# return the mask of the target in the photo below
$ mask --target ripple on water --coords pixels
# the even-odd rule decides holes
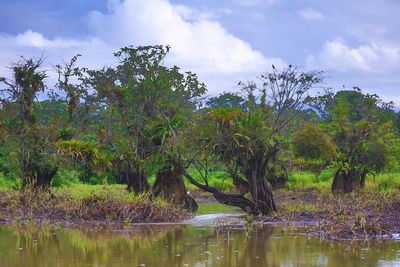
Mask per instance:
[[[239,223],[244,221],[243,214],[239,213],[216,213],[212,214],[208,214],[196,215],[195,217],[185,221],[185,223],[197,226],[213,226],[217,225],[222,222],[226,225],[232,224]]]

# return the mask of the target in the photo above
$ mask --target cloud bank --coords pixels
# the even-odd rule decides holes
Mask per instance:
[[[358,86],[362,88],[368,88],[369,93],[375,93],[384,98],[385,101],[393,101],[398,105],[400,101],[398,77],[400,77],[400,45],[383,40],[364,43],[358,46],[350,46],[343,40],[339,38],[331,41],[327,41],[319,52],[308,56],[307,61],[307,68],[322,69],[330,73],[334,73],[336,78],[342,78],[342,83],[346,83],[347,87]],[[341,85],[336,83],[337,89]]]
[[[61,59],[67,60],[77,53],[82,53],[81,64],[92,68],[98,68],[113,63],[112,53],[124,46],[151,45],[171,45],[171,52],[167,59],[167,64],[174,64],[185,70],[190,70],[198,74],[201,80],[207,84],[211,94],[231,89],[241,79],[253,79],[255,75],[265,71],[272,64],[279,66],[286,65],[282,59],[265,57],[262,53],[253,49],[250,44],[229,33],[215,18],[212,13],[205,13],[183,5],[175,5],[166,0],[130,0],[120,1],[110,0],[108,4],[108,12],[104,13],[93,11],[87,17],[87,26],[90,33],[85,39],[71,39],[60,37],[49,39],[40,33],[29,30],[17,35],[0,35],[0,66],[7,66],[17,55],[32,56],[38,56],[43,52],[46,57],[46,62],[53,64],[59,63]]]

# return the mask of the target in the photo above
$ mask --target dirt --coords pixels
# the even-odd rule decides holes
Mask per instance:
[[[396,234],[400,233],[400,195],[396,192],[389,193],[364,190],[360,190],[350,194],[335,196],[327,192],[323,192],[313,189],[306,190],[284,191],[275,193],[275,198],[278,205],[278,211],[268,216],[260,217],[259,221],[263,222],[296,223],[301,224],[308,223],[312,225],[309,233],[319,235],[320,237],[333,239],[342,238],[350,238],[358,239],[390,237]]]
[[[79,199],[74,199],[69,196],[63,195],[56,196],[52,194],[40,192],[4,191],[0,191],[0,223],[7,224],[15,222],[33,221],[38,222],[42,221],[47,222],[56,222],[72,224],[80,224],[86,222],[132,223],[150,223],[173,222],[178,222],[191,217],[191,214],[180,209],[176,208],[171,205],[161,205],[148,201],[126,201],[115,198],[113,195],[105,193],[99,194],[94,193]]]

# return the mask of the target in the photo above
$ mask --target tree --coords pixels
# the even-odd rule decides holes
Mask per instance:
[[[56,174],[58,168],[53,160],[55,149],[52,145],[53,138],[57,135],[54,128],[50,125],[46,125],[41,123],[34,112],[35,101],[39,93],[44,92],[46,88],[43,81],[46,77],[46,73],[40,70],[42,63],[42,59],[23,59],[11,67],[13,74],[13,80],[9,80],[3,77],[0,80],[5,86],[1,91],[2,95],[1,124],[2,131],[6,134],[8,141],[13,144],[18,155],[19,171],[21,175],[23,188],[31,187],[35,189],[38,188],[45,188],[50,186],[51,181]]]
[[[195,108],[197,99],[205,92],[205,85],[199,82],[195,74],[188,72],[182,74],[177,66],[169,67],[163,65],[163,61],[169,50],[169,47],[159,46],[141,46],[136,48],[125,47],[115,54],[120,64],[114,68],[108,67],[98,70],[87,70],[86,84],[95,90],[99,111],[104,119],[101,129],[102,137],[116,154],[128,183],[128,189],[136,192],[149,191],[150,187],[147,181],[148,174],[156,173],[157,177],[153,192],[155,196],[161,195],[167,198],[173,197],[177,203],[183,204],[189,209],[196,209],[194,201],[186,194],[186,190],[182,181],[182,170],[177,164],[178,160],[181,133]]]
[[[320,96],[318,100],[324,99],[323,107],[324,111],[320,113],[322,119],[321,124],[329,133],[332,137],[332,140],[336,147],[336,151],[334,159],[334,164],[336,171],[332,185],[332,191],[335,193],[345,193],[352,192],[355,188],[364,186],[367,173],[376,172],[381,170],[386,166],[388,156],[385,141],[388,137],[384,134],[380,133],[379,128],[390,123],[390,103],[385,103],[381,101],[377,95],[363,94],[360,88],[355,87],[353,90],[348,90],[338,91],[335,95],[330,92],[325,96]],[[316,146],[315,146],[308,151],[303,150],[302,155],[311,153],[314,157],[322,151]],[[310,143],[316,140],[315,134],[310,137]],[[393,127],[385,127],[387,131]],[[297,149],[302,149],[299,145]]]
[[[295,156],[303,158],[307,163],[318,166],[318,170],[314,170],[318,174],[322,169],[324,167],[331,163],[336,157],[336,148],[328,134],[326,134],[320,126],[314,123],[308,122],[310,123],[304,123],[298,128],[293,137],[292,143],[293,151]]]
[[[338,148],[337,169],[332,186],[333,193],[347,193],[352,191],[358,187],[363,187],[365,183],[365,178],[368,173],[382,169],[384,165],[378,161],[387,157],[384,142],[379,137],[376,130],[379,125],[379,98],[375,95],[364,94],[356,87],[354,91],[342,91],[337,93],[335,99],[336,103],[332,111],[332,121],[329,125],[333,132],[333,138],[334,142]]]
[[[291,66],[281,71],[275,70],[270,73],[261,76],[264,86],[259,90],[254,83],[246,84],[240,83],[247,94],[245,110],[235,107],[217,107],[208,111],[199,121],[197,131],[191,134],[200,147],[206,149],[211,153],[221,162],[227,165],[236,165],[243,176],[251,194],[250,200],[237,195],[223,194],[212,189],[210,192],[224,203],[238,206],[250,213],[267,215],[276,210],[276,207],[271,189],[267,182],[272,173],[272,167],[276,162],[277,155],[280,149],[285,142],[285,132],[307,102],[307,91],[312,87],[322,81],[321,72],[302,72]],[[201,186],[194,184],[206,190],[210,188],[207,184]]]
[[[210,108],[223,107],[239,107],[243,109],[244,107],[243,105],[245,101],[246,100],[236,94],[224,92],[225,93],[221,94],[217,97],[213,97],[207,100],[206,102],[206,106]]]

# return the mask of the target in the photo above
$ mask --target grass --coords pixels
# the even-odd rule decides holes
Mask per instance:
[[[367,187],[367,188],[357,190],[350,194],[338,195],[333,195],[329,192],[322,192],[314,189],[287,191],[278,192],[275,196],[278,206],[278,211],[264,219],[267,221],[288,222],[300,223],[298,222],[310,222],[314,224],[309,233],[318,235],[323,238],[334,239],[341,239],[345,238],[358,239],[367,239],[375,237],[389,236],[393,233],[400,232],[400,194],[397,192],[381,191]]]
[[[240,211],[239,209],[234,207],[221,204],[210,204],[206,203],[208,204],[199,204],[199,207],[197,211],[196,210],[196,214],[201,214],[220,213],[234,213]]]
[[[129,193],[121,185],[104,186],[82,185],[76,185],[71,187],[58,189],[51,192],[25,192],[14,190],[0,190],[0,219],[5,223],[32,221],[45,221],[54,223],[59,222],[71,224],[78,224],[86,221],[108,223],[161,222],[176,222],[191,216],[187,212],[175,207],[164,200],[158,198],[150,199],[149,194],[144,194],[136,195]]]
[[[329,190],[332,183],[333,177],[335,172],[331,170],[324,170],[321,174],[317,175],[311,172],[294,172],[289,175],[288,180],[287,187],[289,190],[304,189],[311,188],[315,188],[321,191],[325,191]]]
[[[329,191],[331,186],[335,171],[332,169],[327,168],[318,175],[309,171],[299,172],[300,171],[293,172],[289,175],[286,190],[300,190],[310,188],[314,188],[320,191]],[[61,169],[53,180],[51,185],[55,188],[72,188],[71,194],[77,194],[84,193],[87,184],[99,187],[90,187],[91,189],[96,188],[100,188],[104,185],[110,184],[114,184],[113,179],[107,176],[107,172],[100,176],[93,177],[89,177],[88,181],[84,183],[79,180],[80,172],[72,170]],[[396,191],[400,190],[400,172],[394,172],[390,173],[382,173],[375,175],[367,175],[366,187],[376,189],[382,191]],[[214,169],[209,173],[208,184],[224,192],[231,192],[236,191],[235,187],[229,174],[222,170]],[[5,176],[0,172],[0,188],[16,189],[20,187],[21,180],[11,174]],[[190,167],[189,171],[196,180],[204,184],[203,178],[199,174],[196,169]],[[197,192],[201,191],[197,187],[193,185],[184,177],[185,185],[188,191]],[[111,190],[124,188],[126,185],[114,185]],[[156,178],[154,175],[149,178],[149,184],[153,185]]]
[[[376,188],[381,191],[399,191],[400,189],[400,173],[381,173],[377,175],[369,175],[366,182],[366,186],[372,188]]]
[[[326,169],[321,174],[317,175],[311,172],[294,172],[289,175],[288,179],[287,188],[283,190],[302,190],[311,188],[316,189],[320,191],[330,191],[333,179],[335,173],[334,170]],[[400,172],[396,172],[392,173],[388,172],[389,173],[382,173],[375,175],[371,174],[367,176],[366,181],[366,188],[374,190],[391,192],[395,192],[400,190]]]

